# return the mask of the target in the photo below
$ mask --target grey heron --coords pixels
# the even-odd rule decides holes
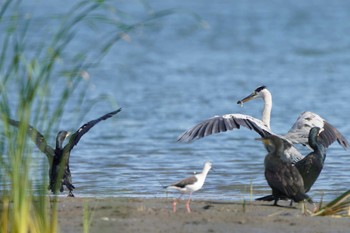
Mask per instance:
[[[258,98],[262,98],[264,102],[264,106],[262,116],[262,121],[251,116],[242,114],[227,114],[220,116],[215,116],[203,121],[189,129],[179,136],[177,140],[181,142],[188,142],[214,134],[236,129],[240,129],[241,126],[245,127],[258,133],[262,137],[266,137],[270,135],[274,135],[290,141],[292,144],[299,144],[308,145],[308,136],[309,132],[312,127],[319,127],[321,130],[320,136],[323,146],[326,148],[336,140],[344,149],[348,148],[349,144],[344,136],[333,126],[317,114],[308,111],[301,114],[288,132],[284,136],[273,133],[270,127],[270,117],[272,106],[272,96],[269,90],[264,86],[260,86],[248,96],[237,102],[237,104],[242,104],[250,100]],[[285,159],[294,162],[298,161],[303,158],[299,151],[290,146],[290,150],[285,153],[286,158]]]
[[[109,118],[121,111],[119,108],[118,110],[108,113],[94,120],[88,122],[84,124],[74,133],[71,136],[68,143],[63,147],[63,143],[65,139],[69,136],[69,132],[65,131],[59,131],[56,138],[56,145],[55,149],[48,145],[43,135],[36,129],[30,125],[28,125],[27,133],[39,149],[39,150],[45,154],[48,160],[50,168],[49,171],[49,188],[55,195],[59,189],[63,193],[63,184],[69,191],[69,197],[74,197],[72,192],[75,188],[72,183],[72,179],[69,164],[70,152],[79,141],[84,134],[88,132],[91,128],[101,121]],[[10,124],[19,128],[20,122],[12,119],[7,119],[9,124]]]
[[[177,203],[180,199],[185,193],[189,193],[189,197],[187,202],[186,204],[186,208],[188,212],[191,212],[190,206],[190,202],[192,193],[201,189],[205,181],[207,175],[212,166],[212,162],[205,162],[202,172],[172,184],[163,188],[170,189],[174,189],[178,190],[182,193],[173,203],[173,211],[176,212],[176,207]]]

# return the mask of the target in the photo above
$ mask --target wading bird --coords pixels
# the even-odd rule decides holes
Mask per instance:
[[[74,133],[71,136],[68,143],[63,147],[63,143],[65,139],[69,136],[69,132],[65,131],[59,131],[56,138],[56,145],[55,149],[48,145],[43,135],[36,129],[28,124],[28,129],[27,133],[31,138],[42,153],[43,152],[47,156],[50,168],[49,171],[49,190],[56,194],[59,189],[61,193],[64,190],[63,185],[69,190],[68,196],[73,197],[75,196],[72,192],[75,188],[72,183],[72,179],[69,164],[70,152],[79,141],[84,134],[88,132],[91,128],[101,121],[109,118],[121,111],[119,108],[118,110],[108,113],[94,120],[88,122],[83,125]],[[8,119],[8,123],[19,128],[20,122],[12,119]]]
[[[191,212],[190,205],[190,204],[192,193],[201,189],[205,181],[207,175],[212,166],[212,163],[208,162],[207,161],[204,165],[203,170],[201,173],[195,174],[195,175],[182,180],[172,184],[168,186],[164,186],[164,188],[169,189],[174,189],[178,190],[182,193],[181,194],[178,198],[174,200],[173,205],[173,212],[176,212],[176,207],[177,203],[185,193],[189,193],[189,197],[187,202],[186,203],[186,208],[189,213]]]
[[[270,117],[272,106],[272,95],[265,86],[260,86],[250,95],[237,102],[237,104],[242,104],[250,100],[258,98],[262,98],[264,102],[262,120],[257,119],[248,115],[238,114],[227,114],[220,116],[215,116],[200,123],[191,128],[178,137],[178,141],[187,142],[217,133],[224,132],[229,130],[238,129],[242,126],[255,131],[263,138],[272,135],[288,140],[294,144],[299,144],[308,145],[308,136],[309,132],[312,127],[319,127],[321,130],[320,136],[323,146],[326,148],[336,140],[345,149],[350,145],[342,134],[333,126],[318,115],[311,112],[303,112],[286,135],[282,136],[278,135],[272,132],[270,128]],[[285,156],[284,160],[294,162],[301,160],[303,157],[298,150],[291,146],[290,149],[282,156]]]
[[[307,155],[301,160],[295,163],[295,166],[299,172],[303,179],[305,194],[309,191],[319,176],[323,168],[324,163],[326,156],[326,151],[319,138],[320,128],[316,127],[312,127],[310,131],[308,139],[308,143],[313,150],[313,152],[311,152]],[[275,200],[274,195],[268,195],[255,200],[267,201],[271,201]],[[293,145],[288,145],[288,142],[284,142],[287,143],[287,147]]]

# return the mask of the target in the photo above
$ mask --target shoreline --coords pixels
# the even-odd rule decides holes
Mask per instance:
[[[248,233],[257,232],[262,233],[299,232],[297,233],[310,232],[326,233],[333,232],[349,232],[350,226],[350,218],[346,217],[334,217],[330,216],[320,217],[311,217],[302,213],[300,203],[289,208],[289,201],[279,201],[280,206],[272,206],[271,203],[252,201],[233,202],[227,201],[193,200],[191,203],[191,213],[187,213],[185,205],[186,198],[177,204],[177,212],[173,214],[172,204],[173,198],[126,198],[122,197],[108,198],[65,198],[63,197],[58,199],[58,216],[59,232],[83,232],[83,226],[84,209],[88,209],[88,212],[91,217],[89,228],[89,232],[121,232],[125,233],[132,232],[150,232],[154,233],[159,232],[189,232],[193,233],[200,232],[237,232]]]

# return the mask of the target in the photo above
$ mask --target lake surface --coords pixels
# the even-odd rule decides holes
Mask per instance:
[[[212,161],[214,170],[209,173],[203,189],[194,194],[194,198],[225,200],[243,200],[270,194],[270,189],[265,179],[263,162],[266,151],[262,144],[254,139],[259,136],[255,132],[244,129],[214,135],[189,143],[180,143],[175,140],[183,132],[203,120],[216,115],[231,113],[241,113],[261,118],[262,100],[251,101],[242,108],[235,102],[251,93],[257,86],[266,85],[273,94],[271,125],[274,132],[283,134],[287,132],[301,112],[308,110],[319,114],[333,125],[350,140],[349,108],[350,66],[350,1],[248,1],[244,0],[230,1],[160,1],[148,1],[152,9],[181,8],[179,12],[156,22],[153,28],[138,31],[129,35],[132,40],[119,42],[97,68],[90,70],[90,84],[87,98],[92,99],[104,94],[111,96],[123,110],[115,117],[96,126],[84,136],[72,152],[70,161],[76,196],[97,196],[167,197],[162,187],[200,171],[205,161]],[[322,197],[328,201],[350,187],[350,153],[334,143],[328,150],[324,169],[309,194],[318,202]],[[98,102],[84,117],[81,122],[71,120],[73,113],[68,110],[61,125],[62,129],[75,130],[84,123],[112,110],[110,105]],[[68,10],[68,4],[60,1],[27,1],[23,10],[44,15],[49,13],[48,9]],[[116,1],[115,5],[127,12],[137,14],[144,11],[139,1]],[[198,22],[186,12],[196,12],[206,23],[206,27],[200,27]],[[90,40],[98,40],[98,35],[89,35]],[[48,141],[54,144],[54,136]]]

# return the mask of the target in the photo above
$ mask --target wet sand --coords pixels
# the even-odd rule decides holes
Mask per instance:
[[[185,201],[179,202],[176,213],[173,212],[172,199],[159,198],[155,199],[123,198],[107,198],[103,199],[91,198],[59,198],[59,222],[60,232],[68,233],[83,232],[83,227],[84,205],[88,204],[88,211],[91,215],[89,228],[89,232],[107,233],[112,232],[121,232],[125,233],[134,232],[150,232],[154,233],[161,232],[187,232],[191,233],[220,232],[263,233],[278,233],[282,232],[286,233],[293,232],[302,233],[306,232],[319,233],[346,233],[350,232],[350,218],[346,217],[313,217],[303,214],[301,210],[301,205],[296,205],[293,207],[289,207],[289,202],[280,201],[281,207],[271,206],[271,203],[261,202],[231,202],[209,201],[193,200],[191,204],[191,213],[186,212]]]

